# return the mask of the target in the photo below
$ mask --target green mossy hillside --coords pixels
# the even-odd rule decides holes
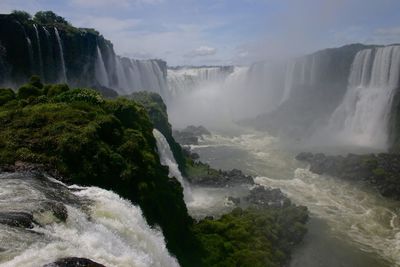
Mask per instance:
[[[156,93],[148,92],[143,91],[134,93],[129,96],[131,98],[143,105],[148,113],[150,119],[154,125],[154,127],[160,131],[164,135],[168,142],[173,153],[175,159],[178,164],[180,170],[183,175],[187,175],[186,162],[181,146],[177,143],[172,135],[172,128],[170,124],[168,119],[167,108],[160,95]]]
[[[45,164],[59,171],[63,177],[68,177],[69,182],[82,185],[92,185],[111,190],[139,205],[150,224],[160,226],[166,239],[168,249],[177,256],[181,266],[193,266],[192,260],[200,262],[196,255],[199,251],[190,228],[193,223],[187,212],[181,186],[175,179],[168,178],[168,169],[160,165],[155,140],[152,133],[153,125],[143,107],[132,100],[124,99],[106,100],[98,92],[88,89],[70,89],[65,85],[42,85],[36,76],[29,83],[22,86],[15,95],[7,89],[0,89],[0,164],[12,164],[18,161]]]
[[[233,266],[250,267],[275,267],[284,266],[290,258],[290,254],[294,246],[301,241],[306,231],[305,223],[308,217],[307,209],[291,205],[280,208],[249,208],[245,210],[238,208],[216,220],[210,219],[206,219],[199,222],[195,227],[196,233],[206,251],[204,259],[204,266],[215,267],[229,267]]]

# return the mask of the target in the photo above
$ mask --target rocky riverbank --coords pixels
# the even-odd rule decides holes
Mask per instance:
[[[174,130],[173,133],[173,137],[174,137],[176,141],[182,145],[198,145],[199,143],[199,139],[204,135],[211,135],[211,133],[203,126],[195,126],[191,125],[181,130]]]
[[[346,156],[331,156],[320,153],[316,154],[308,153],[301,153],[296,156],[297,160],[306,162],[310,164],[310,171],[319,174],[324,174],[348,180],[366,182],[378,190],[380,194],[386,197],[398,200],[400,200],[400,154],[385,153],[361,155],[349,154]]]

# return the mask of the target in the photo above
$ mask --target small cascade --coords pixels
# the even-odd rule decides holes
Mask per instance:
[[[129,89],[129,83],[122,63],[122,59],[118,56],[117,55],[115,59],[116,67],[115,65],[117,80],[119,90],[119,94],[127,94],[127,89]]]
[[[95,76],[97,81],[103,86],[107,87],[111,84],[109,84],[108,73],[106,69],[101,51],[98,45],[96,48],[96,53],[95,72]]]
[[[26,40],[28,49],[29,57],[30,66],[31,74],[34,66],[35,61],[34,63],[34,60],[33,49],[31,39],[27,36],[26,35]]]
[[[294,75],[296,64],[296,62],[292,61],[291,61],[287,63],[286,68],[285,78],[284,85],[284,91],[282,97],[280,101],[280,105],[286,101],[289,97],[293,87],[294,79]]]
[[[349,79],[348,89],[341,104],[337,107],[330,120],[328,130],[336,133],[340,142],[379,149],[386,149],[388,137],[388,123],[392,100],[394,95],[395,89],[399,88],[400,82],[399,78],[400,74],[400,46],[389,46],[373,49],[369,49],[358,52],[353,62]]]
[[[157,142],[157,147],[160,158],[160,161],[161,165],[168,166],[169,168],[169,176],[170,178],[175,177],[179,182],[183,188],[184,192],[185,201],[188,202],[191,198],[190,189],[188,185],[186,184],[177,164],[174,157],[169,145],[166,139],[162,133],[156,129],[153,129],[153,134]]]
[[[40,71],[40,76],[43,80],[44,79],[43,62],[42,51],[40,39],[39,34],[39,32],[36,24],[33,25],[33,26],[35,30],[36,39],[37,43],[38,55]]]
[[[54,27],[54,29],[58,45],[59,50],[59,54],[61,66],[61,72],[62,70],[61,77],[61,82],[63,82],[67,83],[67,79],[66,70],[65,62],[63,49],[60,36],[58,31],[56,27]]]

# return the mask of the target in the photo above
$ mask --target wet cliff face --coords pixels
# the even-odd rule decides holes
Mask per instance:
[[[32,21],[20,21],[12,15],[2,15],[0,18],[0,42],[4,52],[2,59],[2,63],[8,67],[8,71],[2,75],[0,82],[2,84],[13,86],[17,86],[25,82],[32,75],[39,75],[44,81],[49,83],[56,82],[65,82],[65,78],[71,84],[81,86],[95,84],[94,69],[96,46],[104,47],[110,43],[93,30],[78,29],[68,25],[58,24],[39,24]]]
[[[167,69],[166,62],[159,60],[136,60],[117,56],[110,41],[106,40],[96,30],[76,28],[66,23],[41,23],[34,20],[22,20],[13,14],[0,16],[0,86],[7,87],[17,87],[25,82],[33,75],[38,75],[46,83],[67,83],[73,86],[86,87],[94,87],[101,91],[110,88],[123,95],[142,90],[156,92],[163,96],[166,92],[166,81]]]
[[[354,44],[337,48],[327,49],[287,62],[285,68],[281,68],[284,74],[280,75],[282,80],[279,84],[281,93],[275,95],[275,103],[279,103],[277,107],[271,112],[259,116],[254,122],[259,128],[264,129],[273,130],[275,134],[282,134],[297,137],[307,136],[328,119],[331,114],[341,102],[348,88],[348,81],[352,64],[356,54],[360,51],[372,47],[360,44]]]

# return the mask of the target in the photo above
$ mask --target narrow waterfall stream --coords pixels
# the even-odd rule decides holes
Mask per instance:
[[[60,36],[57,28],[55,26],[54,28],[55,34],[57,41],[59,51],[59,55],[61,71],[61,75],[60,81],[65,83],[68,81],[67,78],[66,67],[65,63],[64,54],[63,48]]]

